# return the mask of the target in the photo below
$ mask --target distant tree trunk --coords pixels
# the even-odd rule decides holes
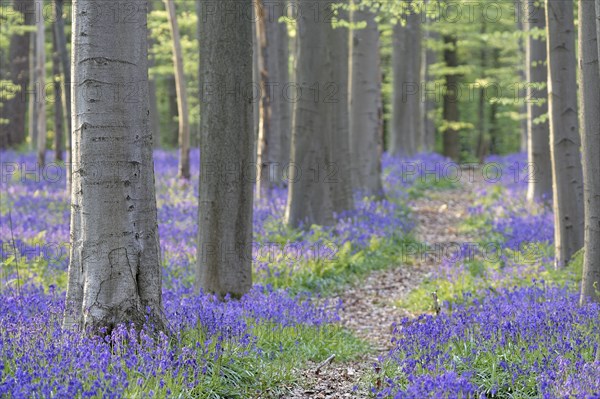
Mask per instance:
[[[169,115],[168,122],[168,142],[170,146],[174,147],[178,147],[178,141],[179,133],[178,124],[175,123],[175,118],[178,117],[178,108],[177,93],[175,75],[169,75],[166,79],[168,102],[168,111]]]
[[[556,267],[560,268],[566,265],[574,253],[582,247],[584,234],[583,213],[582,167],[580,155],[580,142],[577,107],[576,76],[576,65],[573,8],[573,1],[561,0],[546,0],[548,71],[549,117],[551,158],[553,174],[553,187],[555,230]]]
[[[335,177],[336,183],[331,184],[333,211],[338,214],[344,211],[354,209],[352,185],[350,146],[350,132],[349,97],[348,92],[349,88],[350,32],[347,27],[338,27],[333,30],[330,40],[328,56],[332,62],[333,66],[328,80],[319,82],[320,86],[319,100],[324,102],[325,106],[333,107],[332,136],[330,151],[330,164],[325,166],[325,170],[319,171],[319,178],[326,178],[332,166],[335,170]],[[341,9],[338,16],[343,20],[348,20],[347,11]],[[348,0],[337,0],[337,4],[348,4]],[[330,93],[332,95],[331,103],[329,97]]]
[[[28,97],[28,132],[31,147],[34,151],[37,150],[38,133],[37,124],[37,102],[38,92],[37,73],[36,33],[31,31],[30,43],[31,47],[30,58],[30,85]]]
[[[428,96],[422,99],[423,115],[423,128],[422,128],[424,136],[423,141],[423,151],[430,152],[435,150],[436,128],[434,119],[434,115],[437,105],[437,98],[432,99]],[[431,66],[437,62],[437,54],[435,50],[428,48],[427,43],[430,40],[439,40],[439,33],[435,32],[430,29],[424,29],[424,38],[422,46],[423,48],[422,77],[423,75],[422,84],[425,85],[429,85],[433,77],[430,72]]]
[[[520,152],[528,152],[528,132],[527,109],[527,105],[524,100],[520,105],[519,115],[520,119]],[[519,58],[522,56],[526,56],[526,52],[523,37],[518,38],[518,50]],[[521,82],[527,82],[527,66],[521,63],[522,67],[519,70],[519,75]],[[518,32],[525,32],[525,24],[523,23],[523,19],[530,19],[528,18],[516,18],[516,27]],[[527,4],[527,0],[518,0],[514,3],[522,10],[524,4]],[[518,94],[520,100],[525,99],[526,89],[520,89]]]
[[[37,132],[38,136],[37,145],[37,159],[40,166],[45,165],[46,139],[47,132],[46,127],[46,109],[45,88],[45,33],[44,18],[38,17],[36,23],[37,27],[36,34],[36,83],[38,87],[36,91],[39,96],[36,100]],[[43,10],[43,0],[35,0],[39,6],[39,10]]]
[[[499,147],[500,131],[497,118],[498,114],[498,108],[499,106],[497,102],[493,102],[490,104],[489,121],[489,129],[490,139],[489,152],[492,154],[499,154]],[[492,55],[491,59],[492,63],[492,68],[496,70],[500,68],[499,58],[500,54],[500,49],[494,48],[492,51]]]
[[[64,143],[63,104],[61,79],[60,56],[56,35],[56,30],[53,36],[52,72],[53,70],[54,98],[54,139],[55,159],[61,161],[63,160]]]
[[[419,149],[421,125],[420,112],[421,103],[420,90],[421,58],[421,15],[412,11],[406,18],[406,26],[401,26],[400,22],[394,26],[392,58],[393,68],[393,88],[392,125],[390,141],[390,152],[395,155],[410,156],[414,155]]]
[[[89,14],[96,2],[88,0],[74,0],[73,5],[73,76],[78,85],[73,85],[73,149],[74,157],[71,226],[71,247],[64,327],[78,325],[94,332],[110,332],[117,324],[133,322],[138,328],[147,320],[157,329],[166,331],[166,320],[163,314],[159,239],[158,235],[151,136],[148,125],[148,87],[146,19],[146,1],[132,0],[131,4],[136,13],[116,22],[112,13]],[[137,101],[111,101],[102,96],[111,86],[123,87],[136,81]]]
[[[480,163],[483,163],[485,158],[487,155],[489,147],[489,143],[487,139],[486,107],[485,88],[483,85],[479,88],[478,99],[478,129],[479,131],[477,145],[477,157]],[[487,46],[482,46],[480,53],[480,67],[484,74],[487,67]],[[486,24],[485,22],[481,24],[480,33],[484,36],[486,29]]]
[[[156,81],[154,77],[149,76],[149,87],[148,91],[149,95],[150,117],[150,128],[152,135],[153,147],[158,149],[161,145],[160,138],[160,118],[157,103],[157,94]],[[149,27],[147,35],[148,39],[148,51],[149,55],[148,60],[148,68],[151,69],[155,66],[155,58],[151,51],[155,41],[151,35],[151,30]],[[153,8],[153,1],[148,1],[148,12],[150,13]]]
[[[179,176],[185,179],[190,179],[190,162],[189,158],[190,146],[189,117],[186,84],[183,66],[183,60],[175,3],[173,0],[164,0],[167,11],[168,18],[173,44],[173,59],[175,71],[175,76],[177,96],[179,129],[178,142],[180,155],[179,160]]]
[[[289,80],[288,66],[289,52],[288,48],[289,44],[286,24],[278,21],[279,16],[277,7],[265,6],[262,0],[258,0],[259,8],[263,14],[257,18],[257,27],[260,61],[258,65],[262,67],[260,71],[260,82],[262,97],[260,101],[260,113],[261,121],[259,125],[257,149],[257,162],[261,169],[260,179],[256,187],[257,198],[277,185],[281,185],[283,179],[281,172],[287,165],[289,161],[290,111],[290,100],[284,96]],[[276,11],[270,16],[269,11]]]
[[[527,107],[528,153],[529,170],[532,174],[529,179],[528,184],[527,199],[532,201],[544,198],[549,199],[552,192],[552,169],[550,157],[550,135],[548,121],[535,123],[536,119],[548,113],[548,101],[547,84],[548,78],[546,62],[547,56],[545,37],[532,36],[532,31],[536,30],[545,36],[546,22],[544,9],[542,4],[533,0],[527,0],[528,9],[536,12],[526,19],[525,28],[527,33],[525,45],[526,55],[526,89],[525,98]],[[538,84],[543,86],[538,88]]]
[[[584,193],[585,228],[585,248],[581,292],[581,304],[585,303],[589,298],[600,303],[600,155],[600,69],[598,57],[599,49],[600,28],[596,29],[596,11],[600,11],[600,1],[596,3],[597,10],[591,0],[578,0],[579,29],[579,72],[581,96],[582,133]]]
[[[4,142],[0,144],[0,148],[22,144],[25,139],[26,119],[27,109],[26,94],[30,81],[30,33],[14,34],[10,37],[9,51],[9,63],[7,64],[9,72],[9,78],[19,90],[14,97],[5,101],[1,110],[4,119],[8,120],[7,125],[3,126],[1,130],[5,130]],[[19,11],[33,10],[34,0],[26,0],[20,2],[20,7],[15,7]],[[30,12],[24,12],[24,25],[32,25],[34,22],[34,14]]]
[[[200,83],[203,88],[200,95],[201,125],[201,165],[199,196],[199,238],[197,280],[197,287],[222,297],[228,294],[238,298],[250,289],[252,282],[252,240],[253,182],[248,174],[254,165],[253,141],[254,137],[252,91],[247,89],[232,94],[224,89],[232,91],[237,87],[246,88],[252,87],[253,76],[252,37],[252,21],[247,18],[234,18],[221,14],[237,6],[249,10],[252,5],[251,0],[223,0],[216,13],[200,22],[199,46],[200,50]]]
[[[309,226],[312,224],[329,225],[333,223],[333,190],[331,185],[349,184],[340,178],[338,166],[331,157],[333,150],[333,135],[339,131],[335,124],[339,123],[336,107],[345,105],[345,97],[338,94],[341,84],[339,80],[332,79],[337,63],[331,59],[332,50],[331,46],[336,43],[334,30],[331,25],[313,17],[312,12],[319,12],[319,15],[329,15],[327,9],[331,7],[333,1],[313,2],[306,0],[297,1],[298,7],[303,7],[312,11],[299,14],[297,21],[297,37],[296,80],[301,89],[302,94],[294,104],[294,123],[292,135],[291,158],[288,199],[285,216],[286,223],[293,227]],[[321,7],[313,11],[314,7]]]
[[[459,136],[459,131],[450,125],[459,121],[459,116],[458,101],[459,97],[458,76],[455,72],[450,72],[445,76],[446,84],[445,92],[443,98],[443,120],[449,125],[443,133],[443,154],[448,157],[454,160],[458,160],[460,155]],[[447,35],[443,37],[445,46],[444,53],[444,60],[447,67],[454,68],[458,66],[456,47],[456,37]]]
[[[374,13],[368,10],[356,10],[353,14],[353,22],[367,22],[365,29],[353,29],[352,55],[351,62],[350,119],[351,155],[353,172],[354,188],[366,195],[374,195],[379,196],[383,194],[381,178],[381,158],[383,134],[380,56],[379,51],[379,33]]]

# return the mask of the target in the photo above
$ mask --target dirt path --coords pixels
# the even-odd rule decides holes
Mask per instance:
[[[313,399],[356,398],[364,398],[368,396],[367,390],[360,386],[361,377],[373,371],[373,364],[378,355],[386,353],[391,348],[392,324],[408,316],[414,316],[404,309],[398,308],[395,304],[405,296],[434,270],[436,263],[434,256],[416,256],[416,264],[402,266],[386,270],[373,272],[361,284],[347,289],[338,298],[342,299],[344,307],[341,313],[341,324],[371,344],[374,352],[354,362],[335,363],[335,359],[328,365],[322,368],[318,376],[314,371],[318,365],[313,365],[302,372],[303,386],[296,388],[284,398],[289,399],[309,398]],[[462,220],[467,217],[468,207],[472,205],[478,183],[463,182],[459,188],[437,192],[428,192],[425,196],[414,201],[411,206],[416,223],[415,234],[419,242],[431,245],[455,242],[473,241],[473,237],[469,237],[459,233],[457,228]]]

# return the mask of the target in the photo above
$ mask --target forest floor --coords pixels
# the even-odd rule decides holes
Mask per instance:
[[[399,322],[404,318],[418,316],[396,305],[424,280],[428,278],[438,265],[439,256],[417,252],[416,256],[411,256],[410,263],[396,265],[390,268],[373,272],[358,284],[347,287],[332,299],[342,299],[341,324],[366,342],[371,351],[360,358],[349,362],[336,362],[335,358],[328,364],[324,365],[317,371],[319,364],[311,363],[304,370],[300,370],[299,386],[294,387],[291,392],[279,398],[293,399],[308,398],[313,399],[364,398],[368,396],[367,384],[360,384],[365,376],[374,373],[374,364],[379,356],[388,352],[392,347],[393,324]],[[473,204],[479,183],[465,181],[456,188],[440,191],[428,191],[422,196],[409,204],[416,223],[414,231],[418,243],[427,243],[432,247],[455,242],[469,242],[475,239],[458,231],[457,227],[468,216],[468,208]]]

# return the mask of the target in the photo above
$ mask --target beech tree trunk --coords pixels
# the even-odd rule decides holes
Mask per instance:
[[[422,122],[420,116],[421,98],[420,94],[421,58],[421,15],[412,11],[406,18],[406,25],[402,27],[400,23],[394,25],[392,58],[393,70],[392,124],[390,142],[390,152],[395,155],[412,156],[419,150],[420,135]]]
[[[158,149],[161,145],[160,138],[160,116],[158,110],[156,80],[149,74],[149,90],[150,122],[150,127],[153,139],[153,147]],[[151,36],[151,30],[149,27],[147,35],[148,39],[148,50],[149,54],[148,59],[148,68],[151,69],[154,67],[155,63],[154,55],[150,52],[154,43],[154,39]],[[153,4],[150,0],[148,3],[148,12],[151,13],[153,8]]]
[[[64,116],[63,109],[63,100],[61,80],[60,55],[57,42],[56,31],[54,31],[53,40],[52,67],[53,75],[54,97],[54,139],[55,159],[63,161],[64,141],[64,125],[63,120]]]
[[[364,22],[368,25],[363,29],[353,29],[352,34],[351,82],[350,99],[350,135],[351,139],[350,144],[354,183],[353,187],[366,195],[374,195],[379,196],[383,194],[381,178],[381,158],[383,134],[381,80],[379,37],[379,33],[374,13],[368,10],[355,10],[352,19],[354,23]]]
[[[252,0],[223,0],[215,13],[200,22],[200,52],[201,166],[199,196],[199,237],[197,279],[197,286],[205,291],[215,293],[220,297],[228,294],[238,298],[250,289],[252,282],[252,231],[254,158],[253,91],[252,21],[245,16],[237,18],[225,13],[235,7],[251,10]]]
[[[421,99],[423,110],[423,151],[427,152],[431,152],[435,150],[436,128],[434,118],[434,114],[437,107],[437,98],[432,99],[429,95]],[[432,86],[430,81],[435,78],[430,73],[431,66],[437,62],[437,54],[435,50],[428,48],[426,40],[439,40],[439,33],[435,32],[430,29],[423,29],[424,39],[422,46],[423,47],[422,84]]]
[[[89,0],[74,0],[73,5],[73,118],[73,185],[71,203],[71,247],[67,294],[67,303],[64,323],[65,327],[77,325],[95,332],[108,333],[118,324],[132,322],[139,328],[147,320],[157,329],[166,330],[162,301],[160,253],[154,183],[151,133],[148,124],[149,117],[146,21],[147,17],[146,0],[132,0],[128,4],[136,13],[116,16],[111,12],[97,13],[98,2]]]
[[[350,53],[350,32],[348,28],[340,26],[334,29],[330,38],[328,56],[332,60],[333,68],[330,72],[329,79],[319,82],[320,89],[319,98],[327,106],[332,107],[333,118],[331,130],[332,134],[332,140],[329,154],[331,161],[324,169],[318,173],[319,178],[327,179],[328,174],[335,174],[334,178],[335,182],[331,184],[333,211],[337,214],[354,208],[351,168],[350,139],[349,89],[350,81],[349,71]],[[344,21],[349,19],[346,10],[338,9],[339,18]],[[348,0],[338,0],[337,4],[348,5]],[[328,99],[331,93],[331,101]],[[333,86],[328,82],[333,82]]]
[[[526,76],[527,88],[525,97],[527,109],[528,148],[528,171],[532,173],[528,182],[527,198],[531,201],[543,199],[549,199],[552,193],[552,168],[550,156],[550,135],[548,121],[536,123],[536,119],[548,113],[548,95],[547,90],[548,70],[545,64],[547,57],[545,34],[546,24],[545,12],[541,3],[533,0],[528,0],[528,9],[535,12],[526,19],[525,26],[527,35],[525,44],[526,56]]]
[[[458,98],[459,100],[458,85],[459,81],[457,73],[449,73],[445,76],[446,86],[443,98],[443,120],[449,125],[443,133],[443,154],[455,161],[459,159],[460,154],[459,135],[459,131],[450,125],[459,120]],[[443,36],[445,46],[444,53],[444,59],[446,66],[452,68],[458,66],[456,47],[456,37],[450,36]]]
[[[600,155],[600,69],[598,57],[599,51],[600,28],[596,28],[597,20],[600,10],[600,2],[596,2],[596,9],[593,1],[587,0],[578,0],[579,28],[579,72],[581,96],[582,133],[584,193],[585,229],[584,235],[585,245],[581,291],[581,304],[590,299],[600,303]]]
[[[38,138],[36,143],[37,147],[37,160],[41,168],[45,163],[46,141],[47,132],[46,123],[45,72],[45,31],[44,18],[36,14],[37,21],[36,22],[36,78],[35,82],[37,86],[37,90],[38,96],[35,104],[37,120],[36,121]],[[36,0],[36,5],[38,10],[43,10],[43,0]]]
[[[257,19],[257,43],[261,60],[257,63],[259,69],[261,94],[259,115],[261,119],[258,129],[257,162],[261,169],[259,182],[256,186],[257,197],[283,182],[283,176],[281,172],[287,167],[289,160],[290,132],[291,128],[290,113],[290,99],[286,97],[289,80],[288,64],[289,54],[288,48],[289,44],[286,24],[278,21],[280,15],[279,8],[270,3],[257,0],[258,8],[262,13]]]
[[[185,179],[190,179],[190,161],[189,157],[190,147],[189,117],[186,84],[183,66],[183,60],[175,3],[173,0],[164,0],[167,11],[168,18],[173,44],[173,59],[175,70],[175,82],[177,95],[178,117],[179,128],[178,141],[180,155],[179,160],[179,176]]]
[[[580,150],[580,140],[578,120],[576,66],[573,8],[572,0],[546,0],[548,72],[549,118],[551,158],[553,176],[553,188],[555,231],[556,267],[560,268],[566,265],[574,253],[582,247],[584,242],[582,168]]]
[[[343,157],[348,147],[342,149],[343,139],[348,140],[348,123],[343,121],[343,114],[347,112],[347,70],[340,64],[343,53],[348,51],[343,42],[343,35],[348,34],[345,29],[334,30],[330,23],[314,17],[314,15],[329,15],[333,1],[314,2],[306,0],[297,2],[303,10],[297,21],[297,41],[296,80],[301,89],[299,97],[295,103],[294,116],[288,198],[285,216],[287,224],[293,227],[307,227],[312,224],[329,225],[334,221],[333,212],[351,205],[352,198],[342,198],[351,193],[348,188],[339,186],[351,184]]]

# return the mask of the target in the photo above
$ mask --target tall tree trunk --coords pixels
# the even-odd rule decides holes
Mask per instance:
[[[178,126],[175,122],[175,118],[178,117],[178,109],[177,92],[175,76],[170,74],[166,79],[168,102],[168,113],[169,117],[167,123],[168,121],[168,142],[170,146],[174,147],[178,146],[179,131]]]
[[[281,172],[287,165],[289,161],[290,109],[290,100],[285,97],[289,79],[288,66],[289,55],[287,25],[279,22],[278,8],[268,4],[263,4],[263,0],[258,0],[258,8],[263,13],[257,19],[257,42],[260,58],[260,83],[262,95],[259,114],[261,118],[259,125],[257,148],[257,162],[261,169],[260,179],[256,187],[256,193],[259,198],[263,192],[267,192],[276,185],[281,185],[283,176]]]
[[[520,152],[528,152],[528,132],[527,109],[527,105],[524,100],[520,105],[519,115],[520,125]],[[526,51],[524,41],[527,39],[523,36],[518,39],[518,54],[519,58],[526,57]],[[524,62],[520,63],[519,73],[520,81],[523,82],[527,82],[527,68]],[[530,17],[526,18],[516,18],[516,27],[518,32],[525,32],[525,24],[523,23],[523,19],[530,19]],[[527,0],[518,0],[514,3],[521,10],[523,10],[523,6]],[[525,99],[526,88],[519,88],[519,99]]]
[[[313,17],[312,12],[319,12],[315,15],[330,15],[328,10],[332,5],[333,1],[313,2],[306,0],[297,1],[298,6],[308,11],[300,14],[297,20],[297,37],[296,80],[302,93],[294,105],[294,123],[292,135],[291,157],[288,198],[285,216],[287,224],[294,227],[307,226],[313,224],[328,225],[333,223],[333,190],[331,185],[340,184],[349,184],[340,178],[335,162],[331,157],[334,131],[338,120],[336,107],[345,105],[343,98],[336,91],[342,90],[339,80],[332,80],[337,61],[331,59],[332,52],[331,47],[335,42],[335,33],[330,23],[324,22]]]
[[[167,10],[168,19],[173,43],[173,59],[175,71],[175,78],[177,95],[178,115],[179,129],[178,142],[180,155],[179,158],[179,176],[186,179],[190,179],[190,161],[189,157],[190,147],[189,117],[186,84],[183,66],[183,60],[175,3],[173,0],[164,0],[165,6]]]
[[[528,10],[534,10],[534,14],[526,19],[525,28],[527,33],[525,45],[526,55],[526,92],[525,96],[527,109],[528,149],[528,170],[533,174],[529,175],[527,197],[531,201],[549,198],[552,192],[552,169],[550,157],[550,134],[547,120],[536,123],[534,122],[548,112],[548,101],[547,84],[548,78],[546,62],[547,56],[545,35],[546,23],[545,13],[542,4],[534,0],[527,0]]]
[[[9,50],[9,60],[7,67],[9,74],[9,78],[18,89],[14,97],[5,101],[1,110],[3,118],[8,120],[7,125],[3,126],[4,134],[4,142],[0,144],[0,149],[9,146],[22,144],[25,139],[26,119],[27,109],[26,94],[30,81],[30,33],[23,33],[21,34],[13,34],[10,39]],[[26,12],[32,10],[34,6],[34,0],[27,0],[19,2],[16,10],[24,14],[24,25],[33,25],[35,13],[31,12]]]
[[[37,132],[38,136],[37,143],[37,159],[40,166],[45,165],[46,139],[47,134],[46,123],[46,100],[44,95],[45,91],[45,63],[46,59],[45,54],[45,19],[38,16],[36,23],[37,27],[36,32],[36,81],[38,98],[36,100]],[[43,10],[43,0],[35,0],[39,10]]]
[[[445,75],[446,85],[445,92],[443,98],[443,119],[447,125],[446,129],[443,133],[443,152],[445,156],[457,161],[460,155],[459,136],[459,131],[452,126],[452,123],[459,121],[459,114],[458,103],[459,95],[458,76],[455,72],[451,72]],[[454,68],[458,66],[456,47],[456,37],[447,35],[443,37],[445,46],[444,51],[444,60],[447,67]]]
[[[52,64],[54,93],[54,139],[55,159],[62,161],[64,148],[63,100],[61,78],[60,55],[57,42],[56,31],[54,31],[53,40]]]
[[[423,141],[423,151],[430,152],[435,150],[436,128],[434,119],[434,115],[437,104],[437,99],[432,99],[428,96],[422,99],[423,115],[423,128],[422,128],[424,136]],[[430,41],[439,40],[439,33],[435,32],[430,29],[423,29],[424,38],[422,46],[423,48],[422,77],[423,77],[422,81],[426,89],[433,77],[430,72],[431,66],[437,62],[437,52],[426,45]]]
[[[39,84],[37,81],[37,68],[36,33],[31,31],[31,37],[30,42],[31,46],[30,59],[30,87],[28,91],[28,133],[30,140],[31,149],[37,150],[38,133],[37,124],[37,114],[38,88]]]
[[[148,91],[149,95],[150,119],[150,127],[152,134],[153,147],[157,148],[161,147],[160,136],[160,116],[158,111],[157,98],[157,90],[155,78],[149,75],[149,87]],[[155,41],[151,35],[151,29],[148,27],[147,39],[148,37],[148,68],[151,69],[155,66],[155,58],[151,51]],[[148,12],[151,13],[153,9],[153,1],[148,1]]]
[[[328,174],[335,173],[335,183],[331,184],[333,211],[338,214],[354,207],[352,184],[350,146],[350,132],[349,97],[348,93],[350,82],[349,70],[350,54],[350,32],[348,28],[340,26],[333,30],[330,40],[328,56],[334,66],[330,72],[329,80],[319,82],[320,86],[319,100],[327,106],[332,107],[332,139],[330,149],[330,162],[323,170],[318,172],[319,178],[327,178]],[[339,9],[339,19],[348,20],[347,10]],[[349,0],[338,0],[336,4],[348,4]]]
[[[600,27],[596,28],[597,18],[600,14],[600,2],[596,2],[597,8],[591,0],[578,0],[579,29],[579,72],[581,97],[582,134],[584,193],[585,227],[584,239],[585,245],[581,291],[581,304],[590,299],[600,302],[600,156],[600,69],[598,57],[600,50]]]
[[[400,22],[394,26],[392,58],[393,68],[393,88],[392,125],[390,141],[390,152],[395,155],[412,156],[419,150],[419,146],[421,126],[420,111],[421,103],[420,90],[421,58],[421,15],[411,10],[410,14],[406,16],[406,25],[401,27]]]
[[[252,271],[251,267],[252,245],[253,181],[247,174],[254,164],[253,142],[254,138],[252,93],[253,71],[252,42],[252,22],[247,18],[233,18],[223,14],[237,5],[249,10],[252,5],[251,0],[224,0],[215,14],[201,21],[199,40],[200,46],[201,122],[201,166],[199,196],[199,239],[197,277],[197,286],[208,292],[217,293],[221,298],[228,293],[237,298],[247,292],[252,285]]]
[[[94,13],[96,2],[89,0],[74,0],[73,5],[73,76],[78,85],[73,85],[73,178],[71,226],[71,246],[66,309],[64,323],[65,327],[76,325],[98,332],[104,329],[108,334],[117,324],[133,322],[139,328],[148,317],[149,323],[159,330],[166,330],[166,320],[163,313],[160,256],[154,181],[151,133],[148,126],[148,87],[146,23],[147,19],[146,0],[132,0],[131,4],[136,14],[116,17],[111,13]],[[136,81],[136,101],[116,101],[106,94],[113,87],[127,87]]]
[[[574,253],[582,247],[584,234],[583,213],[582,167],[580,155],[580,140],[577,108],[576,75],[576,65],[573,8],[573,1],[561,0],[546,0],[548,72],[549,118],[551,159],[553,175],[553,188],[555,231],[556,267],[560,268],[566,265]]]
[[[379,39],[379,33],[374,13],[368,10],[355,10],[352,17],[353,23],[366,22],[366,28],[353,30],[351,66],[350,115],[350,143],[353,174],[353,187],[366,195],[374,195],[379,196],[383,194],[381,178],[381,157],[383,137],[381,79]]]
[[[489,144],[487,137],[486,108],[485,89],[483,85],[479,88],[478,99],[478,129],[479,131],[477,145],[477,157],[480,163],[483,163],[488,152]],[[480,65],[483,75],[482,77],[485,79],[485,73],[487,66],[487,52],[488,50],[486,46],[482,46],[480,53]],[[485,22],[481,24],[480,32],[483,37],[486,30],[486,24]]]

